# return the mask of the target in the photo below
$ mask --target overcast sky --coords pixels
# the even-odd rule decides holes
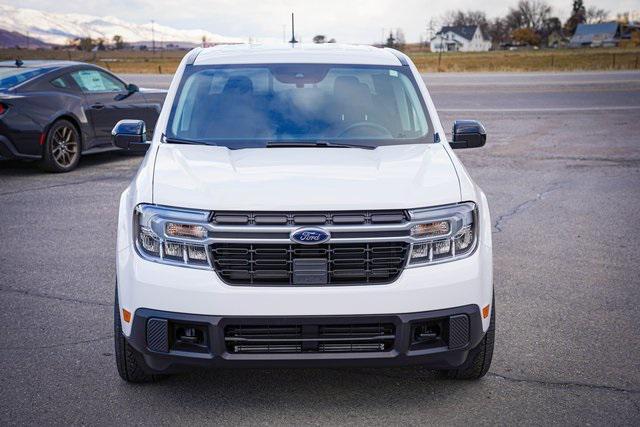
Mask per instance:
[[[373,43],[381,40],[383,28],[387,33],[390,28],[402,28],[408,41],[418,41],[426,32],[425,27],[430,18],[438,18],[449,9],[482,10],[490,17],[504,15],[517,0],[277,0],[82,0],[75,2],[56,0],[0,0],[0,3],[52,12],[79,13],[102,16],[111,15],[121,19],[138,23],[146,23],[153,19],[158,23],[182,29],[203,29],[226,36],[283,39],[283,26],[287,25],[287,36],[289,31],[289,13],[296,12],[296,35],[307,43],[315,34],[324,34],[341,42],[354,43]],[[585,0],[585,6],[596,6],[610,11],[613,18],[620,11],[640,11],[640,0]],[[550,0],[554,13],[563,20],[569,16],[572,0]]]

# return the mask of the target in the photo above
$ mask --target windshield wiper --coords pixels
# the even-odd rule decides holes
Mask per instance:
[[[184,139],[178,138],[168,137],[165,135],[163,135],[163,141],[169,143],[179,144],[196,145],[208,145],[215,146],[218,144],[203,141]]]
[[[368,145],[332,142],[330,141],[316,140],[318,141],[271,141],[267,142],[266,147],[269,148],[296,148],[300,147],[304,148],[309,147],[318,147],[341,148],[355,148],[371,150],[375,149],[376,147]]]

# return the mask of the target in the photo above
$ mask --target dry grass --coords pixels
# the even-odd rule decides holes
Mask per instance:
[[[117,73],[149,73],[170,74],[174,73],[180,61],[187,52],[183,50],[167,51],[153,53],[142,51],[115,51],[85,52],[74,50],[27,50],[5,49],[0,51],[0,60],[27,59],[34,59],[49,60],[47,59],[81,61],[96,64]]]
[[[510,51],[498,51],[475,53],[463,53],[459,52],[438,54],[409,48],[407,52],[421,71],[463,72],[468,71],[561,71],[584,70],[619,70],[640,69],[640,48],[629,49],[612,48],[610,49],[569,49]],[[124,51],[84,52],[77,51],[31,50],[0,50],[0,60],[20,58],[25,59],[67,59],[94,63],[118,73],[173,73],[186,51],[168,51],[162,52]]]
[[[475,52],[464,53],[460,52],[444,53],[440,54],[428,52],[407,52],[420,70],[432,72],[495,71],[563,71],[586,70],[619,70],[640,69],[640,49],[614,49],[568,49],[509,51]]]

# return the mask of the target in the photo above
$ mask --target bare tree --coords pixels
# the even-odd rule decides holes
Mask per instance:
[[[504,20],[507,28],[509,32],[516,29],[521,28],[525,28],[526,26],[525,20],[521,11],[517,9],[510,8],[509,12],[506,16]]]
[[[487,35],[490,37],[494,47],[499,45],[509,40],[511,30],[508,24],[507,19],[498,17],[492,20],[489,24]]]
[[[573,3],[571,15],[565,23],[564,28],[565,33],[569,36],[572,36],[575,32],[578,25],[586,21],[586,11],[584,5],[583,0],[574,0]]]
[[[479,26],[483,34],[487,35],[489,31],[489,21],[488,21],[485,13],[481,11],[472,11],[450,10],[445,13],[441,19],[444,25],[455,26],[468,26],[475,25]]]
[[[592,6],[586,10],[586,22],[590,24],[599,23],[608,21],[609,16],[609,12],[603,9]]]
[[[114,47],[116,50],[120,50],[124,48],[124,41],[122,36],[118,35],[114,35],[112,39],[113,43],[114,43]]]
[[[630,12],[626,11],[628,12],[618,13],[617,16],[617,22],[624,24],[628,24],[630,20]]]
[[[399,27],[396,31],[395,37],[396,45],[398,48],[402,48],[405,44],[405,36],[403,30],[400,28]]]
[[[386,47],[390,47],[392,48],[396,46],[396,40],[394,36],[392,31],[390,31],[389,34],[388,39],[387,37],[385,45]]]
[[[543,29],[544,22],[550,18],[552,9],[550,5],[543,0],[520,0],[515,8],[519,13],[521,17],[523,26],[526,28],[530,28],[539,31]]]
[[[427,41],[431,40],[434,37],[438,30],[438,22],[433,17],[428,21],[426,29]]]

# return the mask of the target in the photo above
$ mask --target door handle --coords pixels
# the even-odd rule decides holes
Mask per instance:
[[[105,107],[105,105],[101,103],[96,103],[92,105],[89,107],[92,109],[101,109]]]

